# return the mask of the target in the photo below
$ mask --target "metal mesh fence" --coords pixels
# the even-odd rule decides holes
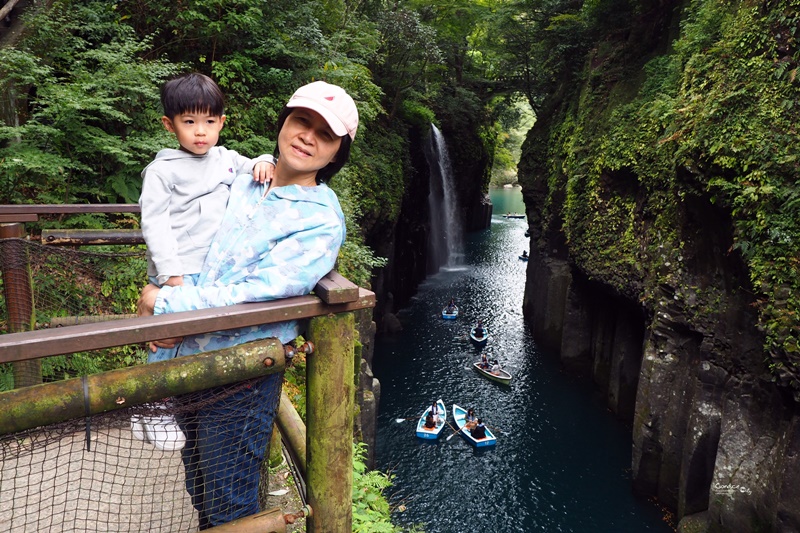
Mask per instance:
[[[92,251],[48,246],[22,239],[0,239],[0,266],[3,274],[0,281],[0,333],[18,332],[133,316],[139,291],[146,283],[146,263],[143,247],[128,247],[128,251],[115,253],[100,251],[95,247]],[[90,354],[81,352],[69,355],[50,357],[14,365],[0,364],[0,390],[8,390],[17,386],[57,380],[94,373],[144,362],[146,358],[145,346],[117,347]]]
[[[270,433],[280,398],[282,373],[267,377],[71,421],[0,436],[0,532],[87,531],[193,531],[211,525],[209,517],[254,514],[266,505],[268,474],[266,463]],[[131,316],[140,288],[146,283],[144,250],[140,246],[123,253],[55,248],[20,239],[1,239],[0,262],[3,274],[0,284],[0,334]],[[0,364],[0,390],[76,377],[141,363],[147,359],[144,345],[42,358],[37,360]],[[248,500],[255,490],[258,495],[256,508],[239,508],[237,502]],[[228,489],[248,494],[223,493]]]
[[[0,437],[0,532],[108,531],[123,532],[158,531],[169,532],[196,531],[203,521],[187,491],[188,476],[195,500],[204,501],[203,509],[212,508],[219,516],[239,511],[223,507],[237,498],[224,497],[217,503],[216,487],[197,476],[197,471],[231,468],[231,477],[225,479],[234,490],[257,490],[258,506],[253,513],[267,506],[268,468],[266,464],[270,433],[280,396],[281,374],[153,403],[21,432]],[[254,458],[249,467],[231,462],[231,456],[239,456],[244,445]],[[199,451],[198,439],[208,438],[207,433],[214,434],[213,454],[208,453],[209,447]],[[179,450],[171,428],[176,428],[184,442]],[[242,482],[246,478],[257,484],[254,488]]]

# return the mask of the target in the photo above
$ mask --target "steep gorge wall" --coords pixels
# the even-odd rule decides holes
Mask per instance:
[[[800,530],[800,410],[791,387],[786,387],[770,368],[771,354],[759,308],[768,300],[780,308],[790,297],[771,287],[753,287],[751,266],[735,245],[740,238],[730,205],[720,201],[703,183],[718,171],[701,157],[687,152],[679,163],[670,155],[679,150],[661,130],[647,131],[652,115],[636,115],[648,105],[641,93],[648,84],[643,63],[658,60],[674,39],[681,17],[696,16],[703,2],[689,2],[682,13],[665,4],[647,15],[650,34],[623,33],[620,41],[591,49],[582,81],[545,102],[524,146],[520,175],[532,235],[523,308],[538,344],[559,355],[565,368],[588,375],[606,395],[607,406],[632,428],[632,484],[638,492],[654,496],[677,513],[681,531],[743,532]],[[725,4],[726,16],[740,16],[752,6]]]
[[[727,310],[717,323],[705,330],[695,327],[669,287],[664,287],[658,309],[650,309],[615,294],[600,282],[589,282],[570,262],[552,258],[537,248],[529,259],[524,310],[538,344],[559,355],[565,368],[590,376],[596,386],[605,392],[607,405],[621,420],[632,425],[632,483],[638,492],[656,497],[688,522],[703,524],[693,531],[745,532],[750,531],[800,531],[800,427],[797,407],[757,368],[763,357],[761,334],[755,329],[752,308],[730,295],[718,303]]]

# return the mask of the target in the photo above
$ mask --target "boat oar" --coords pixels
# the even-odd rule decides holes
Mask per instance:
[[[394,420],[396,421],[394,422],[399,423],[410,420],[415,420],[419,417],[408,417],[406,418],[398,418]]]
[[[449,440],[458,433],[459,433],[460,430],[455,428],[450,422],[447,422],[448,426],[452,429],[453,433],[450,433],[452,434],[448,436],[446,440]]]

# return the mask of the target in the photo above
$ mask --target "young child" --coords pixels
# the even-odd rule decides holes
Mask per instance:
[[[140,199],[142,232],[147,246],[147,273],[152,283],[158,286],[194,285],[208,251],[211,241],[220,225],[229,197],[231,184],[237,175],[250,173],[262,184],[271,180],[276,160],[268,153],[255,159],[246,158],[234,151],[216,145],[225,121],[223,92],[210,77],[197,73],[189,73],[170,80],[162,87],[161,98],[164,114],[161,118],[164,127],[177,137],[180,149],[162,149],[142,172],[143,184]],[[137,438],[144,434],[160,449],[180,449],[183,435],[176,436],[176,442],[168,442],[171,431],[162,421],[174,423],[172,417],[145,417],[144,427],[133,428]],[[158,348],[148,353],[148,362],[162,361],[175,357],[176,349]]]
[[[216,144],[225,121],[223,94],[218,85],[209,77],[198,73],[190,73],[168,81],[162,88],[161,100],[165,115],[161,119],[165,128],[176,136],[181,149],[162,149],[142,172],[143,186],[140,198],[142,229],[147,248],[148,275],[157,286],[178,286],[187,281],[186,277],[199,273],[210,243],[219,226],[227,204],[231,184],[236,175],[251,173],[262,183],[270,180],[276,160],[268,153],[252,160]]]

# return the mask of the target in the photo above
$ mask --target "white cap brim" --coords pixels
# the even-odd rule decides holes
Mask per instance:
[[[355,135],[350,133],[342,120],[334,113],[329,109],[318,102],[312,99],[301,96],[294,96],[286,105],[286,107],[294,108],[298,107],[310,109],[320,114],[330,127],[337,136],[351,135],[351,139]]]

